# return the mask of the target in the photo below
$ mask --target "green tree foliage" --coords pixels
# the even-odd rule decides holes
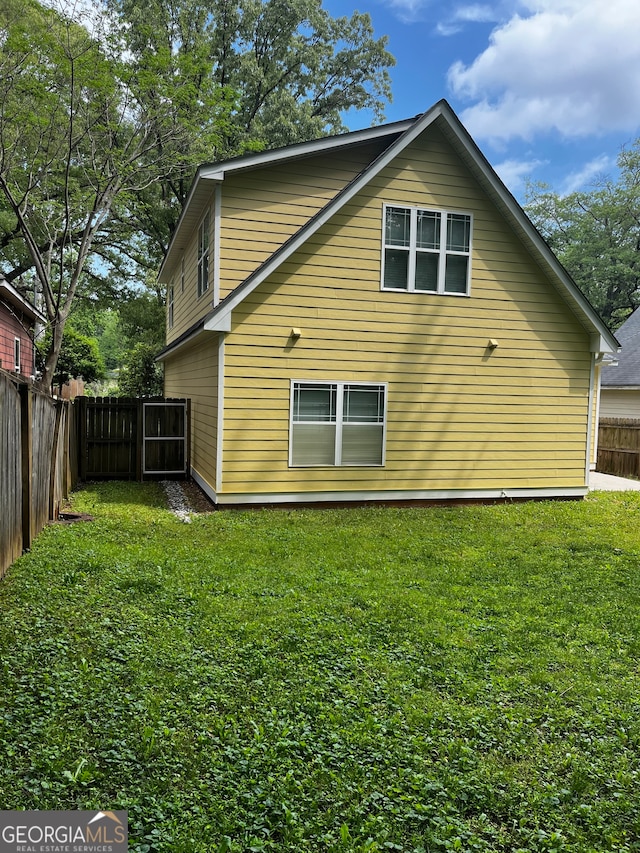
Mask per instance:
[[[389,69],[396,61],[386,49],[387,36],[375,40],[370,15],[356,12],[350,17],[333,18],[322,6],[321,0],[181,0],[169,4],[162,0],[153,0],[143,5],[136,0],[111,0],[110,5],[123,26],[122,34],[134,66],[145,67],[149,56],[170,52],[177,75],[189,83],[180,100],[190,115],[203,77],[225,92],[234,108],[219,135],[219,143],[211,148],[201,137],[193,142],[201,148],[204,160],[236,155],[249,148],[274,147],[347,130],[342,115],[351,109],[369,109],[376,120],[383,120],[384,103],[391,98]],[[203,123],[196,114],[194,124]],[[147,88],[148,96],[157,96]]]
[[[118,207],[115,231],[128,229],[127,256],[141,266],[156,271],[190,188],[196,164],[346,131],[343,115],[351,109],[368,109],[376,121],[383,118],[384,103],[391,97],[388,68],[396,62],[386,48],[386,36],[375,40],[369,15],[356,13],[349,17],[332,18],[318,0],[176,0],[175,4],[157,0],[142,5],[136,0],[109,0],[134,77],[140,80],[139,97],[147,100],[149,112],[156,114],[165,90],[145,84],[149,72],[154,80],[160,63],[166,82],[164,89],[174,94],[175,119],[193,127],[173,165],[161,180]],[[212,110],[208,105],[217,98],[225,109]],[[113,240],[111,252],[118,251],[121,239]]]
[[[94,304],[88,300],[82,299],[77,299],[70,314],[69,322],[75,330],[97,341],[100,353],[107,371],[113,371],[119,368],[128,345],[123,335],[120,322],[119,303],[113,308],[96,308]]]
[[[190,188],[196,164],[346,130],[343,117],[352,109],[367,109],[377,121],[390,94],[388,70],[395,62],[386,49],[386,38],[375,39],[368,14],[332,18],[319,0],[182,0],[170,3],[165,0],[106,0],[97,17],[80,11],[92,7],[70,2],[68,13],[30,0],[2,0],[0,7],[0,250],[6,279],[18,284],[25,273],[32,277],[36,299],[41,297],[51,330],[50,347],[44,366],[43,385],[50,386],[62,343],[64,328],[78,293],[106,308],[128,287],[154,277]]]
[[[53,384],[62,385],[70,379],[82,377],[88,383],[104,378],[105,374],[105,366],[100,353],[97,340],[79,332],[69,325],[65,328],[60,354],[53,377]],[[43,361],[46,356],[50,346],[49,336],[45,336],[42,343],[38,345],[38,351]]]
[[[123,364],[126,353],[138,343],[148,344],[158,353],[164,344],[165,330],[165,312],[163,296],[159,289],[147,288],[139,290],[123,292],[114,304],[104,308],[97,308],[91,300],[84,298],[77,299],[71,312],[69,321],[75,329],[97,340],[102,358],[108,371],[114,371]]]
[[[640,303],[640,139],[634,145],[622,151],[618,158],[619,176],[617,180],[603,179],[593,190],[560,196],[545,185],[536,185],[529,188],[526,206],[528,214],[583,292],[613,330],[617,328]]]
[[[123,272],[128,260],[135,261],[136,242],[125,226],[119,231],[120,245],[112,241],[114,226],[148,189],[172,172],[195,128],[173,104],[180,104],[180,81],[172,78],[168,56],[148,54],[145,65],[128,62],[117,29],[112,33],[91,32],[71,17],[39,5],[35,0],[6,0],[0,9],[0,189],[3,203],[0,219],[0,246],[14,267],[4,273],[10,282],[29,269],[33,270],[51,330],[50,345],[43,368],[43,384],[50,387],[62,344],[64,328],[83,275],[93,267],[112,263]],[[205,97],[215,89],[213,84],[200,94],[212,128],[218,114],[214,99]],[[151,102],[148,92],[160,92]]]
[[[136,293],[120,303],[119,308],[120,327],[123,341],[127,349],[131,349],[137,342],[147,344],[155,349],[157,354],[164,344],[165,336],[165,311],[164,300],[161,293],[147,289]]]
[[[163,394],[163,376],[162,367],[155,360],[158,348],[146,343],[138,343],[126,354],[120,374],[118,383],[120,393],[124,396],[138,397],[145,396],[158,396]]]

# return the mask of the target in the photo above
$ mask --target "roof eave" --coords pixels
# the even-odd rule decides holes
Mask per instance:
[[[618,352],[619,344],[553,253],[513,196],[499,178],[447,102],[441,100],[419,117],[411,121],[402,135],[396,140],[364,171],[256,271],[243,282],[215,308],[209,318],[226,316],[262,281],[281,264],[391,160],[432,124],[442,118],[445,132],[473,173],[535,257],[558,284],[567,302],[590,335],[590,349],[596,353]]]
[[[205,328],[212,331],[229,325],[231,312],[237,305],[301,246],[347,202],[404,149],[432,124],[438,123],[475,177],[537,261],[557,285],[565,300],[590,336],[591,351],[599,353],[616,353],[620,345],[556,257],[514,197],[502,182],[447,102],[442,99],[419,117],[389,126],[383,126],[383,130],[391,127],[396,134],[400,126],[404,128],[398,137],[363,171],[255,271],[229,294],[205,319]],[[279,156],[281,161],[295,158],[290,149],[281,149],[276,155],[272,152],[222,164],[202,168],[198,173],[197,182],[204,180],[219,181],[232,169],[253,168],[274,161],[274,156]],[[326,151],[337,139],[342,146],[363,141],[362,132],[294,146],[297,157],[319,150]],[[377,129],[372,129],[367,139],[375,138]]]
[[[0,280],[0,296],[10,303],[33,321],[37,320],[43,323],[46,323],[46,317],[15,288],[4,279]]]
[[[193,224],[192,220],[200,218],[205,201],[210,192],[210,185],[220,183],[230,174],[288,162],[328,151],[335,151],[358,144],[362,144],[392,135],[401,135],[416,122],[414,118],[339,135],[327,137],[299,144],[243,156],[218,163],[204,164],[199,167],[170,242],[158,275],[158,281],[168,283],[177,262],[174,256],[177,251],[185,250],[180,244],[184,232],[190,235]],[[189,214],[195,204],[197,208],[196,213]]]

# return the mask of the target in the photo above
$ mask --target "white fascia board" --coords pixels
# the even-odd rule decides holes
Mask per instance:
[[[608,332],[606,339],[603,333],[591,335],[591,351],[595,353],[604,354],[610,354],[617,355],[620,351],[620,346],[616,339]],[[613,338],[613,343],[611,343],[611,338]]]
[[[202,334],[204,330],[202,326],[199,323],[196,329],[190,334],[178,343],[174,345],[170,344],[165,348],[165,351],[160,353],[155,359],[156,362],[162,362],[171,357],[193,342],[195,338]]]
[[[595,352],[617,352],[620,344],[609,331],[564,269],[518,203],[499,178],[446,101],[442,100],[421,116],[408,122],[405,132],[363,172],[332,200],[257,271],[236,288],[220,305],[221,311],[225,313],[232,310],[300,247],[371,180],[428,127],[441,116],[446,122],[449,129],[464,150],[468,159],[481,174],[483,179],[524,234],[564,291],[566,300],[573,303],[591,328],[591,350]]]
[[[182,210],[181,214],[174,230],[166,253],[157,276],[157,281],[162,282],[166,273],[166,268],[168,263],[172,256],[173,250],[180,235],[186,219],[192,215],[190,210],[195,194],[200,190],[202,181],[216,184],[223,178],[214,178],[209,175],[204,175],[201,166],[196,174],[191,188]],[[201,215],[197,213],[198,218]]]
[[[158,280],[162,281],[166,272],[165,268],[174,248],[177,238],[201,182],[206,181],[217,183],[222,182],[227,174],[263,167],[341,148],[363,143],[387,136],[402,134],[415,123],[415,118],[332,137],[327,137],[308,142],[246,156],[220,163],[204,164],[199,167],[192,186],[173,234],[158,275]]]
[[[364,143],[391,135],[402,134],[416,122],[416,117],[389,124],[338,135],[325,137],[319,139],[244,156],[220,163],[202,166],[199,174],[204,178],[215,180],[223,180],[226,175],[238,171],[259,168],[341,148]]]
[[[4,296],[13,306],[18,308],[32,319],[45,323],[47,317],[43,314],[12,285],[3,278],[0,281],[0,296]]]

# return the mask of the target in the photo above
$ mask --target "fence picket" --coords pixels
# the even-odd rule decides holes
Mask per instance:
[[[612,418],[604,418],[599,421],[597,465],[597,471],[618,476],[640,478],[640,420]]]
[[[0,369],[0,577],[23,551],[29,549],[34,538],[50,519],[57,517],[64,497],[76,482],[66,456],[73,456],[65,445],[70,404],[37,391],[32,386],[18,381],[16,377]]]
[[[189,401],[152,398],[159,410],[154,413],[160,425],[156,429],[160,450],[156,449],[156,462],[143,473],[142,464],[143,427],[143,400],[111,398],[77,398],[75,402],[53,398],[0,369],[0,577],[20,554],[31,547],[34,538],[48,522],[58,516],[62,502],[79,479],[104,478],[141,479],[145,476],[187,476],[189,458],[188,437]],[[182,412],[183,438],[179,440],[178,407]],[[161,411],[166,402],[167,412]]]

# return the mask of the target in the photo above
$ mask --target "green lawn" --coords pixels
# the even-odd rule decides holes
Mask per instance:
[[[0,584],[0,806],[5,809],[127,809],[132,851],[313,851],[640,851],[640,493],[598,494],[581,503],[538,503],[485,507],[219,512],[182,523],[166,510],[161,490],[153,485],[103,484],[76,494],[73,509],[94,514],[94,522],[50,526]]]

